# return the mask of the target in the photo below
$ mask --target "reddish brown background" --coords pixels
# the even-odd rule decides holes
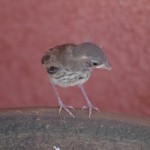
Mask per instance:
[[[57,106],[56,98],[53,92],[52,87],[49,83],[46,73],[41,63],[41,57],[48,48],[63,43],[70,42],[79,43],[85,41],[92,41],[100,45],[101,44],[113,67],[113,71],[99,70],[95,70],[89,81],[85,84],[87,92],[95,105],[102,109],[102,110],[114,112],[121,112],[139,115],[150,115],[150,0],[90,0],[63,0],[26,0],[22,1],[18,0],[1,0],[0,3],[0,108],[31,107],[43,107]],[[73,88],[59,89],[62,97],[67,104],[71,104],[76,107],[82,107],[85,103],[82,95],[77,87],[71,87]]]

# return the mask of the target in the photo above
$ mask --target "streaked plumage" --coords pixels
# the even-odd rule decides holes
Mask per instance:
[[[81,89],[82,93],[84,94],[85,98],[89,100],[87,96],[85,96],[85,91],[83,87],[83,83],[87,81],[89,78],[94,68],[102,68],[111,69],[111,67],[108,61],[101,48],[94,44],[89,42],[85,43],[82,43],[77,45],[75,44],[65,44],[57,46],[48,50],[45,54],[42,59],[42,64],[44,64],[46,68],[49,78],[49,79],[53,85],[56,94],[58,99],[60,99],[59,93],[58,92],[55,86],[56,85],[63,87],[66,87],[78,85]],[[91,114],[91,110],[94,109],[98,109],[92,106],[92,104],[88,102],[87,104],[89,108],[90,112],[89,113],[89,117]],[[65,110],[66,108],[73,117],[73,115],[63,103],[63,107],[62,105],[62,101],[61,99],[60,109],[64,108]]]

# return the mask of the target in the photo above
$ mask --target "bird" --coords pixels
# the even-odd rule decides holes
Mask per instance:
[[[92,112],[92,110],[99,110],[97,107],[93,106],[93,105],[88,96],[86,92],[83,84],[89,79],[93,70],[99,68],[111,70],[111,66],[108,60],[101,47],[94,43],[90,42],[84,42],[79,44],[69,43],[61,44],[49,49],[49,50],[45,52],[41,60],[41,62],[44,66],[47,72],[50,83],[51,82],[53,89],[58,101],[59,109],[59,114],[63,108],[64,109],[73,117],[75,117],[73,113],[69,110],[74,108],[75,107],[68,105],[64,104],[62,100],[58,91],[57,86],[63,87],[78,86],[80,89],[86,101],[87,106],[83,106],[83,109],[88,107],[89,111],[89,117],[91,116]]]

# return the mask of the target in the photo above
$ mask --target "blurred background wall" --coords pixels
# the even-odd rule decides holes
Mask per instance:
[[[56,45],[68,42],[78,43],[86,41],[91,41],[102,46],[109,59],[113,67],[112,71],[102,70],[95,70],[91,78],[85,85],[88,94],[93,103],[103,111],[116,112],[138,115],[145,115],[150,116],[150,1],[148,0],[94,0],[76,0],[72,1],[68,0],[27,0],[23,1],[17,0],[1,0],[0,3],[0,108],[33,107],[57,107],[57,102],[52,87],[49,82],[46,72],[41,63],[41,58],[48,49]],[[83,97],[80,91],[77,87],[72,87],[70,88],[58,88],[65,103],[81,108],[85,103]]]

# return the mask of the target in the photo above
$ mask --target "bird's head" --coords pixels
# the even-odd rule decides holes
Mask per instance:
[[[104,53],[103,54],[102,48],[101,48],[94,44],[89,42],[85,42],[87,43],[82,43],[76,46],[74,51],[74,55],[81,61],[85,62],[85,67],[90,68],[101,68],[111,70],[111,66],[107,58]]]

